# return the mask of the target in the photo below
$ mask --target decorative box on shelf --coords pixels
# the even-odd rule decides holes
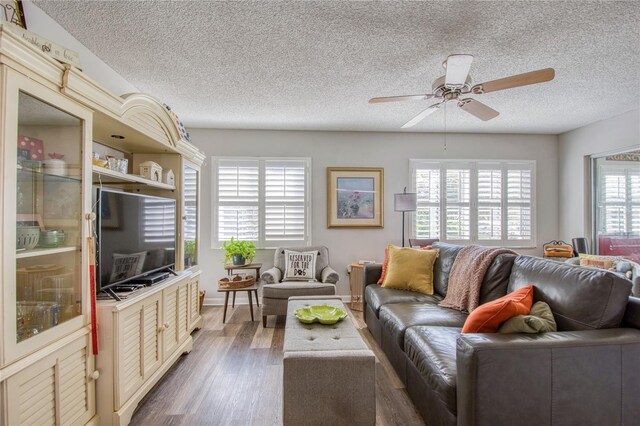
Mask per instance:
[[[140,164],[140,175],[145,178],[158,182],[162,182],[162,167],[158,164],[152,161],[146,161]]]
[[[163,174],[163,182],[166,184],[171,185],[175,185],[175,179],[174,172],[170,169],[166,171],[163,171],[162,176]]]

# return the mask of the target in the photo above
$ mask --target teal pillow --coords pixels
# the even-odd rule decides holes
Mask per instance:
[[[535,303],[534,303],[528,315],[518,315],[511,318],[502,324],[498,331],[500,333],[526,333],[533,334],[553,331],[557,331],[557,327],[551,310],[548,304],[540,301]]]

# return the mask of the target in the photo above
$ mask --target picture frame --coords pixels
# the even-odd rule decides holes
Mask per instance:
[[[23,6],[21,0],[0,0],[0,22],[6,21],[12,24],[17,25],[25,29],[27,29]]]
[[[383,228],[384,204],[384,169],[373,167],[327,167],[327,228]]]

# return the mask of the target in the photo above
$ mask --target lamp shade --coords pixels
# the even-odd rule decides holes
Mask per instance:
[[[398,193],[394,194],[394,210],[400,212],[415,211],[417,204],[417,193],[408,193],[404,192],[402,193]]]

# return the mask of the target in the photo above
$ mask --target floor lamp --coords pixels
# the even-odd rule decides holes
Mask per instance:
[[[406,246],[405,245],[405,213],[408,212],[415,211],[417,204],[417,193],[407,193],[405,186],[403,193],[398,193],[394,194],[394,210],[398,212],[402,212],[402,247]]]

